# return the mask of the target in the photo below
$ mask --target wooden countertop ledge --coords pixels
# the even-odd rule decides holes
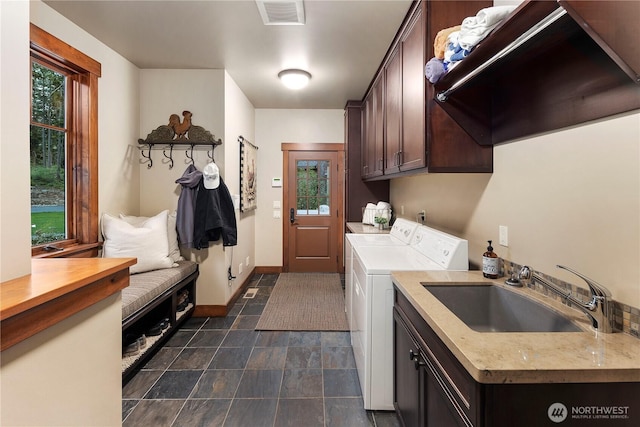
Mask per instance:
[[[0,350],[4,350],[125,288],[129,285],[129,267],[137,262],[135,258],[60,258],[56,259],[32,259],[31,274],[1,283],[0,288]]]

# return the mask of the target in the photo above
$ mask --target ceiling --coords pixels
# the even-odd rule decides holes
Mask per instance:
[[[255,0],[181,0],[177,1],[43,0],[48,5],[142,69],[225,69],[256,108],[343,109],[347,100],[362,98],[411,4],[410,0],[304,0],[305,25],[270,26],[264,25]],[[283,87],[277,77],[278,72],[287,68],[302,68],[313,74],[310,84],[302,90],[292,91]]]

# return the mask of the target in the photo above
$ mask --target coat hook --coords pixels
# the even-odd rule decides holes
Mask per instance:
[[[195,165],[195,160],[194,162],[193,154],[194,144],[191,144],[190,146],[190,150],[185,150],[185,154],[188,159],[190,160],[192,165]]]
[[[149,169],[152,167],[153,161],[151,157],[151,149],[153,144],[149,143],[148,146],[148,153],[149,154],[145,155],[144,150],[144,148],[141,148],[141,153],[142,157],[148,159],[147,166],[148,170]]]
[[[215,146],[213,146],[211,150],[207,150],[207,155],[209,159],[211,159],[212,162],[215,162],[214,155]]]
[[[172,157],[173,145],[174,144],[169,144],[170,148],[170,152],[169,156],[167,156],[166,151],[166,146],[163,150],[163,154],[168,160],[169,158],[169,169],[172,169],[174,164],[174,161]]]

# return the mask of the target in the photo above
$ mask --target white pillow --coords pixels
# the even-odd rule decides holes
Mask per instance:
[[[167,231],[169,250],[169,257],[175,262],[184,260],[180,253],[176,224],[177,212],[175,211],[168,214]],[[130,224],[138,227],[150,218],[148,217],[139,217],[127,215],[121,213],[119,218]]]
[[[130,224],[123,220],[114,217],[108,214],[102,214],[102,233],[104,238],[103,251],[103,257],[108,258],[137,257],[137,264],[130,267],[130,273],[139,273],[147,271],[172,267],[173,261],[168,255],[169,251],[168,247],[167,226],[168,211],[165,210],[143,222],[139,227]]]

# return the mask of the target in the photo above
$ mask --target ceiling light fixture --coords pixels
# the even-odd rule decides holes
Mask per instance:
[[[311,74],[309,72],[299,69],[287,69],[278,73],[278,76],[286,87],[293,90],[304,88],[308,83],[311,78]]]

